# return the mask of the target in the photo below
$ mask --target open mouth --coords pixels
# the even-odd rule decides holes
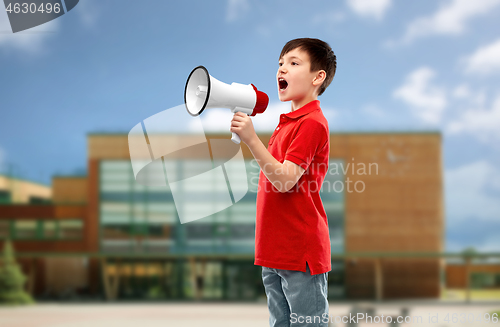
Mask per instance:
[[[288,83],[285,79],[280,77],[279,79],[278,77],[279,89],[280,91],[284,91],[288,87]]]

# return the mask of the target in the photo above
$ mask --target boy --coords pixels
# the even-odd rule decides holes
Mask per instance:
[[[329,132],[328,123],[322,112],[317,99],[332,81],[336,70],[336,57],[328,44],[318,39],[302,38],[289,41],[280,53],[277,80],[280,101],[291,101],[291,113],[281,115],[279,124],[270,139],[267,150],[255,133],[251,119],[248,115],[238,112],[232,118],[230,131],[237,133],[248,147],[261,168],[257,196],[255,259],[254,264],[262,266],[262,277],[267,297],[271,326],[328,326],[327,274],[331,269],[330,241],[327,218],[319,193],[328,168],[329,150]]]

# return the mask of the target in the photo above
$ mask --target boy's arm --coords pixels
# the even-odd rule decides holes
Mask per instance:
[[[240,112],[236,112],[233,117],[231,131],[237,133],[242,141],[247,145],[265,175],[275,188],[281,192],[286,192],[292,188],[297,182],[305,171],[305,169],[290,161],[286,160],[282,164],[272,156],[256,134],[254,130],[251,118],[246,114]]]
[[[264,174],[273,185],[277,189],[281,192],[287,192],[296,184],[305,171],[305,169],[290,161],[286,160],[282,164],[272,156],[264,145],[255,134],[255,138],[247,144],[254,157],[261,168]]]

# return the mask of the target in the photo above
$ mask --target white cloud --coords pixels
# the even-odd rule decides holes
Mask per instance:
[[[323,113],[323,114],[329,123],[329,125],[330,125],[336,121],[333,121],[338,119],[340,115],[340,111],[338,108],[334,108],[329,106],[326,106],[322,104],[320,104],[321,109]]]
[[[347,4],[354,12],[360,16],[365,17],[374,18],[378,20],[381,20],[387,10],[391,5],[391,0],[347,0]]]
[[[468,84],[461,84],[454,88],[454,89],[451,93],[452,96],[459,101],[459,104],[466,104],[466,106],[474,106],[479,107],[484,106],[486,99],[486,95],[484,90],[475,92],[471,90]]]
[[[242,17],[245,13],[249,11],[250,7],[249,4],[247,0],[228,0],[227,4],[226,13],[226,22],[230,23],[235,21]]]
[[[446,215],[452,220],[462,220],[474,218],[486,220],[497,221],[500,217],[500,201],[498,201],[498,197],[487,193],[487,189],[491,189],[500,193],[500,171],[494,166],[487,161],[481,160],[456,168],[445,171],[445,183]]]
[[[363,112],[373,117],[380,118],[385,117],[386,115],[384,111],[378,106],[374,104],[368,104],[366,105],[365,105],[361,108]]]
[[[465,59],[466,67],[466,72],[471,73],[476,73],[482,75],[487,75],[493,73],[500,73],[500,38],[498,40],[488,45],[482,47],[478,49],[471,55]]]
[[[436,74],[433,70],[427,67],[421,67],[412,72],[408,75],[404,84],[393,92],[393,97],[403,100],[406,103],[411,107],[413,114],[425,122],[433,124],[436,124],[440,122],[444,110],[447,105],[447,101],[445,91],[440,87],[431,84],[431,81]]]
[[[451,134],[466,133],[470,134],[474,136],[485,143],[490,142],[497,145],[500,140],[500,95],[493,102],[491,109],[484,109],[482,106],[474,107],[463,112],[459,118],[450,122],[445,130]]]
[[[46,40],[55,35],[59,29],[58,18],[43,24],[21,32],[13,33],[10,24],[6,10],[0,10],[0,49],[2,48],[12,50],[20,50],[29,53],[35,54],[43,51],[43,45]]]
[[[410,23],[407,28],[402,43],[410,43],[416,38],[434,35],[458,35],[462,33],[466,30],[468,22],[473,18],[490,13],[494,7],[500,5],[500,0],[482,0],[478,1],[464,0],[453,0],[445,2],[433,15],[418,18]]]
[[[466,84],[462,84],[458,86],[453,90],[452,94],[455,98],[462,99],[470,97],[471,93],[469,86]]]

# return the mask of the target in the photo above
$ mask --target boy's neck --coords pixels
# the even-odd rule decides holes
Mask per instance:
[[[292,100],[291,103],[291,112],[292,112],[299,109],[305,105],[312,101],[317,100],[317,96],[313,95],[310,96],[302,98],[304,99],[296,100]]]

